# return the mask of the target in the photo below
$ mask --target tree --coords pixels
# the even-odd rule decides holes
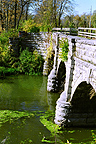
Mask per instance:
[[[70,28],[68,27],[72,28],[75,27],[74,19],[74,15],[68,15],[65,17],[64,18],[62,21],[62,22],[63,27],[67,27]]]
[[[92,25],[95,29],[96,27],[96,9],[93,13],[92,18]]]
[[[2,3],[2,5],[1,4],[0,6],[2,6],[2,9],[0,7],[1,12],[0,10],[0,19],[2,16],[2,28],[6,29],[7,32],[9,30],[7,29],[19,27],[20,20],[24,19],[23,20],[27,19],[28,15],[28,11],[31,3],[32,5],[34,1],[35,2],[37,0],[0,0]]]
[[[79,15],[75,15],[77,16],[74,16],[73,20],[76,28],[77,28],[81,25],[78,24],[81,22],[81,17]]]
[[[61,19],[64,14],[65,16],[65,14],[70,12],[71,11],[72,11],[73,4],[73,0],[45,0],[39,5],[41,6],[37,9],[36,13],[37,12],[36,18],[37,17],[38,17],[40,21],[41,18],[41,21],[45,23],[46,22],[47,24],[51,24],[52,26],[52,23],[55,27],[59,26],[60,28],[61,23]]]
[[[58,11],[58,18],[59,16],[58,21],[58,25],[60,28],[61,20],[62,15],[66,15],[67,14],[68,15],[71,11],[72,13],[73,7],[73,0],[61,0],[60,3],[60,7],[58,9],[59,13]]]
[[[27,5],[27,7],[30,2],[30,0],[25,0],[27,1],[21,0],[20,1],[20,13],[17,24],[17,28],[18,30],[19,23],[21,19],[23,12],[25,6]]]
[[[81,14],[81,19],[80,24],[79,22],[80,27],[86,27],[87,23],[86,25],[87,17],[86,19],[86,15],[85,12],[82,16]]]

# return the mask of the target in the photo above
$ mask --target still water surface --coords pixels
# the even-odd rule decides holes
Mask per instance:
[[[14,76],[6,77],[8,78],[1,80],[0,78],[0,109],[3,110],[14,110],[23,111],[25,110],[33,112],[34,111],[40,112],[41,111],[45,112],[49,110],[55,110],[56,101],[59,97],[60,94],[56,93],[51,93],[47,92],[47,77],[43,76],[34,76],[20,75],[18,76]],[[1,144],[3,140],[5,140],[5,144],[20,144],[24,143],[27,144],[31,142],[31,139],[33,144],[42,144],[41,140],[42,140],[43,136],[51,140],[55,139],[53,136],[52,138],[50,133],[43,124],[41,124],[39,116],[38,116],[26,119],[24,126],[23,124],[22,126],[22,120],[23,118],[18,120],[11,124],[8,122],[4,124],[3,125],[0,129],[0,142]],[[59,134],[58,139],[59,139],[64,143],[68,142],[67,141],[67,140],[73,143],[90,143],[93,141],[92,132],[96,133],[96,130],[92,128],[68,128],[62,133],[64,134]]]

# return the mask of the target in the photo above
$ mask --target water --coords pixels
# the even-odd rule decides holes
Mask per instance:
[[[44,112],[48,110],[55,110],[56,100],[58,99],[59,95],[58,93],[51,93],[47,92],[47,77],[43,76],[34,76],[20,75],[18,76],[12,76],[5,78],[7,79],[0,80],[0,109],[3,110],[15,110],[22,111],[27,110],[32,112],[33,111],[38,111],[36,112],[42,111]],[[13,123],[8,122],[4,124],[3,125],[0,129],[0,141],[2,144],[5,139],[5,144],[20,144],[25,143],[23,144],[28,144],[32,142],[34,144],[42,144],[41,140],[42,140],[43,136],[51,140],[57,139],[54,137],[49,137],[52,135],[40,121],[39,116],[36,116],[29,119],[22,118],[18,120]],[[68,142],[67,141],[67,140],[73,143],[91,143],[93,139],[92,137],[92,133],[96,133],[96,130],[92,128],[93,129],[83,128],[68,128],[64,130],[63,134],[60,134],[56,137],[64,143]]]

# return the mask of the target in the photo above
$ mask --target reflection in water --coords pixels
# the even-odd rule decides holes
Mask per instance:
[[[47,111],[48,109],[52,109],[52,111],[55,107],[54,94],[51,93],[49,98],[48,94],[49,94],[46,89],[47,85],[47,77],[41,76],[36,76],[18,75],[20,76],[8,77],[4,80],[0,80],[0,109],[5,110],[5,109],[12,110],[17,110],[24,111],[22,110],[35,111]],[[34,118],[27,119],[25,124],[23,127],[22,123],[22,119],[19,120],[12,124],[7,123],[3,125],[0,129],[1,132],[1,130],[3,131],[2,133],[0,132],[0,141],[7,138],[8,136],[9,142],[10,144],[17,143],[19,144],[22,139],[22,141],[27,140],[27,144],[28,142],[28,140],[32,139],[33,143],[35,144],[39,143],[40,144],[43,137],[43,135],[49,137],[50,137],[50,133],[40,122],[38,117],[34,117]],[[59,94],[55,94],[55,101],[59,96]],[[48,103],[47,98],[50,102],[51,100],[51,103]],[[10,131],[10,135],[9,133]]]
[[[47,77],[43,76],[32,76],[21,75],[17,76],[10,76],[3,80],[0,80],[0,109],[17,110],[24,111],[22,110],[35,111],[42,111],[44,112],[48,110],[55,110],[56,100],[58,99],[59,95],[58,93],[51,93],[47,92]],[[44,136],[50,139],[50,132],[40,123],[39,118],[38,116],[32,118],[24,120],[25,118],[20,119],[14,123],[10,123],[8,122],[2,125],[4,126],[0,127],[0,142],[5,139],[7,138],[8,142],[8,144],[20,144],[21,142],[22,141],[28,144],[30,139],[33,141],[33,144],[42,144],[41,140]],[[67,139],[71,142],[76,143],[85,142],[85,144],[88,140],[88,142],[92,140],[91,130],[89,129],[81,129],[77,128],[72,134],[73,129],[65,129],[64,133],[59,135],[59,137],[58,138],[62,140],[64,143],[68,140]],[[22,123],[23,120],[23,125]],[[96,132],[95,130],[94,133]],[[71,139],[73,138],[74,140]],[[25,120],[25,124],[24,122]],[[83,134],[83,138],[82,136]]]
[[[9,77],[3,81],[1,80],[0,79],[1,84],[0,85],[0,109],[4,109],[19,110],[44,110],[44,111],[48,109],[47,95],[48,95],[46,88],[47,81],[47,77],[39,76],[27,76],[19,75],[21,76]],[[56,93],[55,98],[58,98],[59,95],[57,94]],[[51,93],[50,96],[55,95]],[[53,104],[55,103],[51,103],[51,105]],[[55,104],[53,107],[54,108]]]

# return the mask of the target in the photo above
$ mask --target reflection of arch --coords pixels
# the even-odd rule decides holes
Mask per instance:
[[[59,89],[60,89],[64,90],[64,86],[66,74],[66,69],[65,64],[62,60],[59,65],[58,72],[57,73],[58,85]]]
[[[92,84],[88,84],[85,82],[83,82],[79,84],[73,96],[71,101],[72,109],[74,112],[78,112],[76,111],[81,112],[95,112],[96,100],[96,95],[95,91],[91,85]]]

